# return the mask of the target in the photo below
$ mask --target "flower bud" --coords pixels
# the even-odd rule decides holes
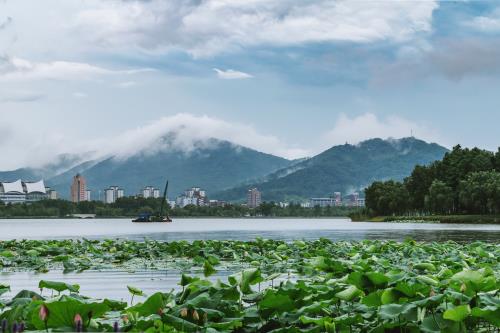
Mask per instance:
[[[83,320],[80,314],[78,312],[74,317],[74,321],[75,327],[78,323],[79,322],[81,323]]]
[[[48,320],[49,312],[49,310],[45,304],[42,304],[39,311],[39,318],[44,322]]]
[[[192,316],[195,321],[198,321],[199,319],[199,315],[197,311],[195,310],[193,310],[193,312]]]

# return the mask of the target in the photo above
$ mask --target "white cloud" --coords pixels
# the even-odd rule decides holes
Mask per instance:
[[[16,81],[49,79],[52,80],[76,80],[89,79],[97,75],[124,74],[133,74],[151,70],[148,69],[128,70],[112,70],[96,66],[86,63],[62,61],[40,62],[34,62],[18,57],[0,57],[0,81]]]
[[[420,139],[435,142],[443,142],[434,130],[425,126],[408,120],[398,116],[390,116],[383,119],[378,118],[374,113],[367,113],[354,117],[350,117],[344,114],[339,117],[336,122],[333,129],[328,132],[324,135],[325,147],[323,148],[328,148],[332,146],[346,143],[355,144],[367,139],[374,138],[397,138],[408,137],[412,135]]]
[[[490,15],[486,16],[478,16],[472,19],[471,21],[465,22],[465,25],[473,28],[480,31],[489,33],[493,33],[500,32],[500,8],[495,9]]]
[[[37,130],[33,130],[26,126],[20,126],[18,122],[10,121],[1,114],[2,120],[0,127],[0,132],[3,133],[0,143],[0,149],[2,156],[7,158],[0,158],[0,171],[12,170],[23,167],[39,167],[51,162],[56,155],[63,152],[72,152],[71,142],[52,129],[37,128]]]
[[[360,43],[385,40],[401,41],[413,38],[418,33],[431,31],[432,11],[438,7],[437,1],[344,1],[318,0],[307,1],[299,0],[249,0],[245,1],[211,0],[198,1],[190,0],[152,0],[148,1],[89,1],[86,8],[77,13],[74,27],[83,35],[93,39],[86,41],[104,48],[124,48],[136,47],[152,52],[181,49],[197,57],[209,56],[245,47],[264,45],[278,46],[297,45],[307,43],[345,41]]]
[[[290,147],[274,136],[261,134],[251,126],[238,123],[233,123],[207,116],[196,116],[189,114],[178,114],[173,116],[162,118],[148,125],[127,131],[120,135],[100,140],[83,149],[87,150],[98,150],[100,155],[117,155],[121,157],[127,157],[140,152],[148,152],[152,153],[164,149],[178,149],[185,152],[190,152],[199,144],[213,138],[215,139],[224,140],[260,151],[289,158],[304,157],[308,152],[302,149]],[[170,134],[171,141],[164,141],[160,138]]]
[[[243,72],[230,69],[224,70],[223,70],[217,68],[212,69],[217,73],[217,76],[221,79],[244,79],[253,78],[253,75]]]
[[[262,134],[249,125],[234,123],[207,116],[196,116],[189,114],[179,114],[163,118],[144,126],[128,130],[118,135],[114,134],[109,137],[102,137],[92,140],[87,137],[80,137],[80,141],[75,137],[68,138],[56,131],[36,131],[27,136],[24,131],[13,131],[9,129],[15,128],[14,123],[4,122],[0,124],[0,132],[9,133],[0,140],[0,150],[9,159],[0,159],[0,171],[8,170],[26,166],[39,167],[51,162],[57,155],[69,152],[73,154],[83,153],[87,155],[92,152],[92,158],[101,158],[109,156],[116,156],[120,158],[126,158],[138,153],[150,154],[160,151],[173,149],[188,153],[201,145],[211,145],[210,139],[224,140],[260,151],[288,158],[295,158],[307,156],[311,153],[303,149],[289,146],[275,136]],[[161,140],[167,136],[172,140]]]

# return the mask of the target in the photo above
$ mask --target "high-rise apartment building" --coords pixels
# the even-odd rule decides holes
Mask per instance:
[[[109,204],[112,203],[116,202],[117,199],[123,197],[124,195],[124,190],[120,188],[117,186],[110,186],[109,188],[104,190],[104,202]]]
[[[256,188],[252,188],[254,189],[249,189],[247,195],[247,206],[250,208],[256,208],[260,206],[261,202],[261,192]]]
[[[91,201],[91,190],[87,189],[85,192],[85,200],[83,201]]]
[[[86,182],[84,177],[83,177],[79,174],[77,174],[77,175],[73,177],[73,181],[71,187],[71,198],[72,202],[76,202],[86,201],[87,199]]]
[[[141,196],[144,198],[159,198],[160,196],[160,191],[159,189],[152,186],[146,186],[145,188],[141,190],[140,196]]]

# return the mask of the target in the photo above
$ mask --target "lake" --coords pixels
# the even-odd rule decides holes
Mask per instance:
[[[355,240],[372,239],[403,240],[407,238],[412,238],[416,240],[439,241],[451,240],[460,241],[480,240],[485,241],[500,241],[500,225],[456,224],[414,223],[386,223],[352,222],[348,219],[341,218],[337,219],[268,219],[264,218],[244,219],[187,219],[177,219],[172,223],[133,223],[128,219],[46,219],[0,220],[0,240],[19,239],[44,239],[85,238],[95,239],[112,238],[124,238],[136,240],[142,240],[146,238],[165,241],[211,239],[251,240],[257,237],[286,240],[303,239],[308,240],[317,239],[321,237],[333,240]]]
[[[133,223],[128,219],[93,219],[89,220],[63,219],[53,219],[0,220],[0,240],[19,239],[48,239],[87,238],[91,239],[120,238],[139,240],[146,238],[164,241],[210,239],[251,240],[257,237],[290,241],[296,239],[313,240],[321,237],[333,240],[361,240],[366,239],[401,240],[412,238],[416,240],[439,241],[453,240],[461,242],[479,240],[496,242],[500,240],[500,225],[399,223],[382,223],[352,222],[347,219],[188,219],[177,219],[172,223],[157,223],[147,224]],[[147,293],[160,290],[167,291],[178,287],[179,271],[139,271],[132,273],[117,270],[115,271],[92,271],[64,274],[58,270],[43,274],[26,272],[0,273],[0,282],[10,285],[12,289],[11,295],[23,289],[37,290],[38,281],[42,279],[81,284],[81,294],[97,297],[104,297],[128,300],[127,284],[141,288]],[[224,279],[232,272],[220,271],[210,279]]]

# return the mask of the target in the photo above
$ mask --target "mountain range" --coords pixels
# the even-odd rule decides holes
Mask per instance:
[[[355,145],[347,144],[335,146],[313,157],[279,170],[258,181],[242,185],[216,194],[221,200],[241,200],[245,198],[246,192],[249,187],[256,187],[262,192],[265,200],[270,201],[292,200],[315,197],[323,197],[332,195],[334,191],[348,194],[362,190],[374,181],[379,180],[401,180],[410,174],[416,165],[426,165],[434,161],[441,159],[448,150],[440,145],[410,137],[396,140],[371,139]]]
[[[67,154],[59,156],[54,162],[42,168],[23,168],[12,171],[0,172],[0,181],[13,181],[20,178],[26,181],[44,179],[47,185],[58,191],[62,198],[68,198],[72,177],[78,172],[86,178],[88,187],[94,191],[93,200],[98,199],[96,192],[112,185],[123,187],[127,195],[134,195],[146,186],[162,187],[167,177],[170,181],[169,194],[172,199],[188,187],[197,186],[206,189],[210,197],[230,201],[243,201],[249,187],[256,187],[263,192],[263,199],[267,201],[329,196],[335,191],[347,193],[361,190],[375,180],[395,179],[399,180],[409,175],[414,166],[418,164],[428,164],[443,157],[447,149],[435,143],[429,143],[413,138],[406,138],[395,140],[371,139],[355,145],[347,144],[333,147],[311,158],[296,160],[290,160],[264,153],[223,140],[214,139],[195,141],[189,151],[171,146],[167,149],[144,150],[129,156],[109,156],[93,159],[86,155],[80,156]]]

